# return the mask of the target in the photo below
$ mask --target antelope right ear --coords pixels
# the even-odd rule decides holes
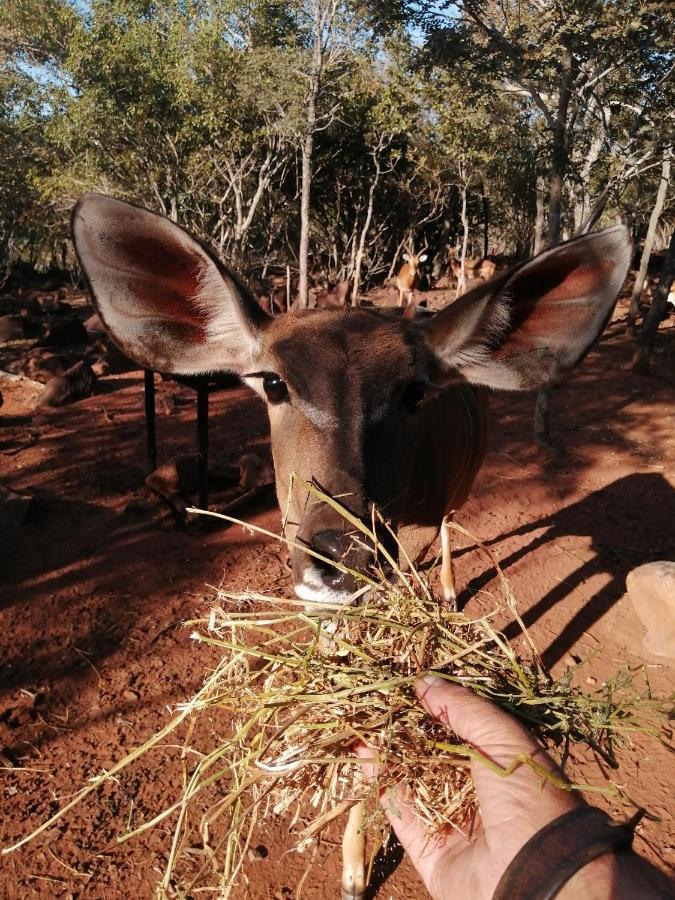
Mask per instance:
[[[521,390],[538,388],[551,382],[578,363],[591,348],[608,322],[631,261],[632,242],[625,226],[615,226],[596,233],[582,236],[548,250],[529,262],[461,297],[422,326],[428,342],[442,367],[451,378],[458,371],[470,382],[504,389]]]
[[[186,232],[167,219],[142,208],[99,194],[86,194],[79,200],[73,211],[71,222],[74,245],[95,306],[105,327],[123,352],[143,367],[174,374],[199,374],[217,370],[241,373],[249,368],[257,352],[261,332],[270,320],[236,274],[227,269]]]

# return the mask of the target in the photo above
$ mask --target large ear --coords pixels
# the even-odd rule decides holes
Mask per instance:
[[[126,355],[143,366],[162,372],[181,374],[198,374],[216,370],[245,371],[257,351],[261,331],[269,319],[236,275],[216,260],[192,237],[168,219],[127,203],[98,194],[86,194],[79,200],[73,212],[71,223],[76,253],[87,280],[94,304],[108,332]]]
[[[632,254],[632,243],[625,226],[615,226],[600,232],[580,237],[546,251],[536,258],[465,295],[420,327],[425,331],[428,341],[446,371],[458,371],[471,382],[504,389],[527,390],[547,384],[578,363],[591,348],[609,320],[619,291],[626,277]]]

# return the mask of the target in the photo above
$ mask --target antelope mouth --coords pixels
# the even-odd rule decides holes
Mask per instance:
[[[325,576],[314,564],[304,567],[302,574],[302,580],[294,585],[294,590],[297,597],[307,603],[322,605],[349,605],[363,592],[360,590],[348,590],[344,587],[339,586],[339,580],[335,579],[335,584],[326,583]]]

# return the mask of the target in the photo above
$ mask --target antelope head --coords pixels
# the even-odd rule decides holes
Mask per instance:
[[[164,217],[108,197],[90,193],[77,202],[72,220],[75,247],[96,308],[108,332],[124,353],[144,367],[167,373],[192,374],[233,371],[268,405],[277,494],[293,547],[292,566],[296,594],[308,603],[348,602],[358,585],[353,576],[313,557],[308,549],[363,573],[372,561],[372,550],[354,535],[341,516],[305,486],[314,481],[358,517],[367,519],[374,501],[398,526],[438,529],[447,502],[456,502],[458,472],[468,487],[480,462],[474,421],[465,410],[474,393],[467,383],[518,390],[531,389],[555,379],[584,356],[607,322],[630,260],[630,242],[622,226],[586,236],[561,246],[471,292],[435,316],[421,322],[365,309],[311,311],[268,316],[242,281],[198,241]],[[447,406],[461,387],[462,402]]]

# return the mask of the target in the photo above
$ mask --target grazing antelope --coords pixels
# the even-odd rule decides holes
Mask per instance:
[[[428,258],[425,252],[427,245],[423,247],[419,254],[415,255],[413,246],[411,244],[410,251],[403,254],[404,263],[396,276],[395,283],[399,292],[398,305],[400,307],[404,305],[404,297],[407,304],[412,298],[413,292],[417,287],[419,283],[419,264],[423,262]]]
[[[464,293],[467,285],[472,286],[477,280],[487,281],[493,278],[499,270],[506,268],[501,262],[490,257],[465,257],[465,286],[461,286],[461,261],[458,257],[456,248],[449,247],[449,262],[452,273],[457,280],[458,294]]]
[[[355,571],[367,571],[373,553],[360,541],[353,541],[343,517],[294,480],[314,480],[366,521],[374,503],[392,523],[408,558],[419,563],[435,540],[445,516],[464,504],[486,452],[487,387],[527,391],[558,380],[587,354],[608,321],[630,263],[631,242],[625,228],[618,226],[562,244],[478,287],[438,313],[419,321],[372,309],[305,310],[272,318],[264,312],[239,277],[193,238],[166,218],[105,196],[90,194],[80,199],[71,217],[75,247],[97,310],[110,335],[127,355],[148,369],[191,375],[219,371],[236,372],[268,404],[278,500],[287,517],[287,535],[295,543],[291,556],[295,594],[308,604],[349,603],[358,585],[353,575],[320,562],[304,551],[309,547]],[[361,809],[351,809],[346,845],[343,897],[360,898],[365,888]],[[448,535],[443,531],[443,588],[446,599],[454,600]]]
[[[333,288],[317,292],[314,305],[316,309],[335,309],[344,307],[349,305],[351,294],[351,284],[347,279],[334,284]]]

